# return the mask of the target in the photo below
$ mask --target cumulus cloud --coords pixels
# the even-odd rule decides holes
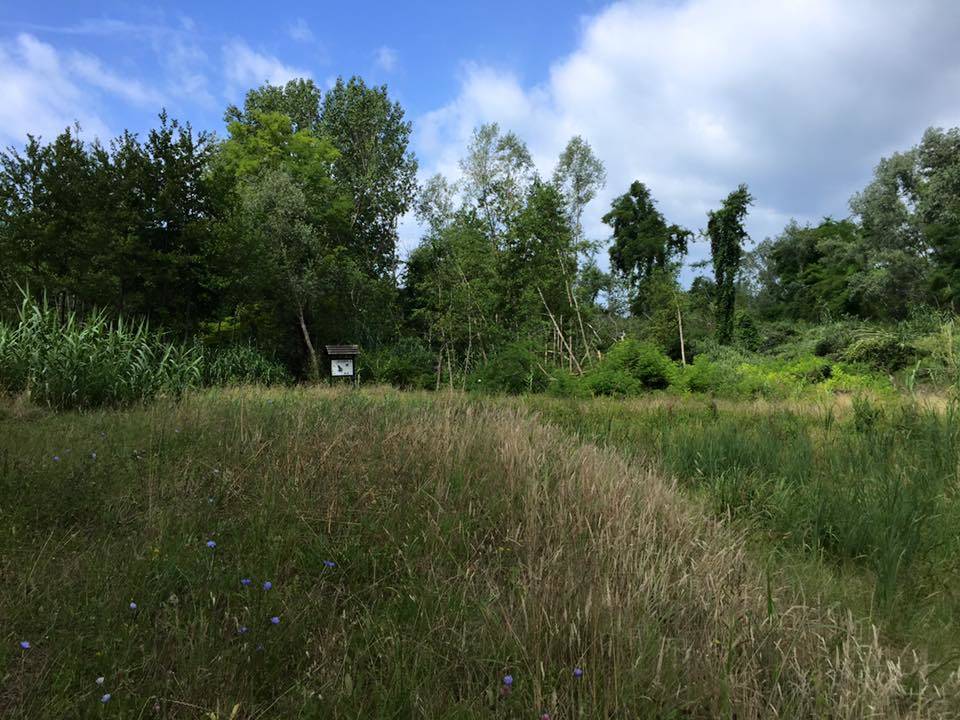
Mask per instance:
[[[311,76],[309,72],[285,64],[276,57],[256,52],[241,40],[235,40],[223,46],[224,72],[228,85],[228,94],[234,94],[267,82],[274,85],[282,85],[292,79],[301,77],[306,78]]]
[[[378,67],[386,72],[392,72],[396,69],[398,62],[398,56],[395,50],[386,46],[382,46],[375,52],[375,60]]]
[[[532,86],[504,69],[474,64],[462,68],[459,95],[447,105],[423,116],[417,126],[417,150],[426,169],[453,173],[474,125],[494,121],[526,138],[542,172],[548,172],[564,143],[573,133],[585,136],[608,167],[608,188],[588,209],[587,230],[597,238],[609,234],[599,220],[610,200],[636,178],[648,183],[668,219],[698,230],[705,225],[705,213],[741,182],[748,182],[758,202],[751,214],[750,231],[756,240],[777,232],[790,217],[813,220],[827,214],[845,216],[849,195],[863,185],[880,156],[916,143],[927,125],[960,125],[960,59],[955,30],[960,24],[960,5],[927,0],[911,3],[863,0],[688,0],[679,4],[618,2],[584,21],[576,50],[551,65],[547,81]],[[702,243],[690,255],[694,261],[706,254]]]
[[[66,61],[54,47],[25,32],[11,41],[0,42],[0,144],[21,144],[29,133],[50,139],[74,122],[79,122],[86,137],[108,138],[110,134],[106,124],[99,115],[89,85],[93,67],[99,68],[101,82],[93,85],[114,93],[119,89],[118,85],[112,88],[103,86],[122,82],[117,76],[104,70],[94,58],[86,57],[88,73],[78,71],[73,61]]]

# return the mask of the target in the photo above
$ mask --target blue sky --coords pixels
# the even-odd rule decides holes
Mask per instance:
[[[0,36],[10,41],[25,33],[67,54],[74,52],[99,59],[102,68],[151,90],[139,103],[100,87],[95,103],[110,130],[150,127],[152,106],[160,99],[175,116],[188,117],[199,127],[222,130],[221,114],[226,102],[242,100],[246,80],[257,77],[257,66],[266,80],[272,63],[310,76],[322,85],[339,76],[362,75],[368,82],[387,83],[412,118],[441,106],[457,94],[463,63],[472,62],[507,69],[534,83],[543,78],[552,60],[574,45],[582,16],[600,7],[594,2],[505,2],[499,0],[481,3],[377,2],[369,3],[329,2],[300,4],[283,11],[268,2],[219,2],[142,4],[122,2],[47,2],[10,4],[0,17]],[[251,57],[248,68],[230,73],[228,55],[242,48],[262,60],[259,67]],[[203,75],[202,87],[184,81],[184,75]]]
[[[569,136],[583,134],[607,166],[608,185],[585,214],[585,227],[594,238],[607,237],[599,219],[612,198],[637,178],[649,184],[668,220],[700,229],[707,211],[740,182],[747,182],[757,200],[748,225],[755,240],[777,233],[790,218],[813,222],[824,215],[846,216],[849,196],[866,183],[879,157],[915,144],[927,126],[960,126],[960,3],[944,0],[642,0],[631,2],[497,2],[436,2],[316,3],[312,4],[77,2],[5,3],[0,13],[0,145],[20,144],[28,131],[49,136],[78,119],[89,137],[150,128],[161,105],[198,128],[222,131],[222,110],[253,85],[307,74],[324,87],[339,75],[359,74],[372,83],[386,83],[415,125],[414,146],[424,176],[438,171],[453,176],[473,126],[494,120],[527,140],[540,170],[546,175]],[[405,248],[415,243],[420,231],[409,219],[400,228]],[[696,244],[690,259],[706,257],[705,243]]]

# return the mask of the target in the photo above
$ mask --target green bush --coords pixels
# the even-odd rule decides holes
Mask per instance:
[[[752,352],[759,350],[763,343],[763,339],[752,317],[747,313],[743,311],[737,311],[735,319],[735,326],[734,331],[736,344],[745,349]]]
[[[548,386],[550,379],[538,356],[525,341],[508,344],[470,376],[468,389],[485,392],[516,394],[543,392]]]
[[[652,343],[626,339],[613,344],[598,366],[598,371],[612,371],[625,373],[640,383],[643,388],[654,389],[665,389],[676,376],[676,369],[672,361],[668,358]]]
[[[896,331],[880,328],[860,330],[850,345],[844,351],[841,358],[847,362],[866,364],[883,371],[892,372],[902,369],[914,361],[917,356],[917,350],[906,337]]]
[[[209,386],[222,386],[248,384],[264,385],[289,384],[292,380],[290,373],[283,365],[266,357],[251,345],[237,345],[232,347],[207,349],[203,350],[203,383]]]
[[[426,344],[417,338],[408,337],[401,339],[395,344],[361,355],[360,375],[362,380],[389,384],[402,389],[430,389],[435,387],[436,377],[434,369],[436,357]]]
[[[715,362],[703,354],[695,358],[691,364],[682,369],[678,376],[678,386],[683,389],[699,393],[720,393],[724,388],[735,386],[737,375],[733,369]]]
[[[567,398],[582,398],[589,397],[590,391],[584,382],[582,378],[577,376],[565,369],[555,369],[550,375],[546,391],[550,395],[554,397]]]
[[[584,376],[584,384],[594,396],[628,397],[640,394],[644,388],[643,384],[629,373],[624,370],[608,368],[599,368]]]

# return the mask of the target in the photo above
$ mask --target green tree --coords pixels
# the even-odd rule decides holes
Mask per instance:
[[[399,218],[411,208],[415,197],[417,162],[409,147],[411,124],[405,120],[402,105],[390,100],[386,86],[369,87],[359,78],[355,77],[346,82],[341,79],[324,96],[321,108],[319,130],[340,151],[334,165],[333,176],[337,183],[353,201],[343,244],[352,248],[367,273],[374,277],[395,277],[397,269],[397,225]]]
[[[745,184],[741,185],[727,196],[719,210],[711,211],[708,215],[707,235],[711,244],[711,254],[716,288],[715,295],[716,337],[721,344],[729,344],[733,338],[736,291],[736,281],[740,269],[744,243],[749,237],[743,225],[749,206],[754,201]]]
[[[228,125],[234,122],[245,124],[255,124],[257,116],[266,113],[277,113],[287,116],[290,120],[292,131],[307,130],[316,135],[321,134],[321,106],[322,92],[312,79],[297,78],[289,81],[284,86],[277,86],[266,84],[247,92],[243,108],[230,104],[225,113],[224,120]]]
[[[462,187],[465,201],[476,209],[478,216],[484,221],[487,233],[492,242],[499,244],[503,239],[510,225],[522,209],[530,186],[535,176],[532,158],[525,143],[512,132],[501,133],[499,125],[494,123],[483,125],[475,129],[465,156],[460,162],[460,168],[463,174]]]
[[[609,251],[612,269],[628,281],[632,291],[631,306],[635,314],[643,314],[652,304],[659,307],[662,293],[655,290],[654,285],[658,287],[666,283],[673,288],[681,259],[686,253],[691,232],[675,224],[668,225],[648,189],[641,181],[634,181],[627,192],[613,200],[610,211],[603,216],[603,222],[612,227],[612,244]],[[653,295],[658,296],[655,302]]]
[[[758,265],[756,308],[765,317],[817,321],[825,314],[833,317],[860,313],[859,303],[851,291],[851,279],[862,270],[864,263],[863,241],[859,226],[850,219],[838,221],[826,217],[818,226],[800,225],[792,220],[775,239],[762,241],[752,254]]]
[[[328,139],[316,136],[310,129],[295,129],[289,117],[277,112],[255,112],[244,120],[231,122],[228,128],[231,137],[224,143],[221,155],[222,169],[237,178],[237,199],[241,221],[233,225],[246,244],[252,274],[244,279],[246,287],[261,293],[274,286],[279,288],[283,308],[298,325],[312,377],[319,378],[319,363],[310,328],[310,315],[335,297],[343,279],[355,274],[349,253],[336,243],[337,231],[349,206],[333,179],[333,172],[338,153]]]
[[[544,313],[570,318],[573,314],[571,293],[577,269],[576,249],[563,198],[554,186],[535,179],[529,190],[524,206],[513,221],[499,257],[500,277],[499,315],[510,328],[518,328],[545,323]]]
[[[580,135],[572,137],[560,155],[553,176],[553,183],[564,199],[567,210],[568,222],[577,242],[583,242],[582,215],[587,205],[606,184],[606,173],[603,163],[597,158],[589,144]]]

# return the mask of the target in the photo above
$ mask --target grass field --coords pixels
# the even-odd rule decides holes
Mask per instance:
[[[956,625],[957,422],[949,410],[896,406],[717,405],[693,400],[606,401],[495,400],[387,391],[237,390],[197,394],[125,410],[55,413],[11,401],[0,406],[0,714],[13,718],[355,718],[832,717],[954,717],[960,712]]]

